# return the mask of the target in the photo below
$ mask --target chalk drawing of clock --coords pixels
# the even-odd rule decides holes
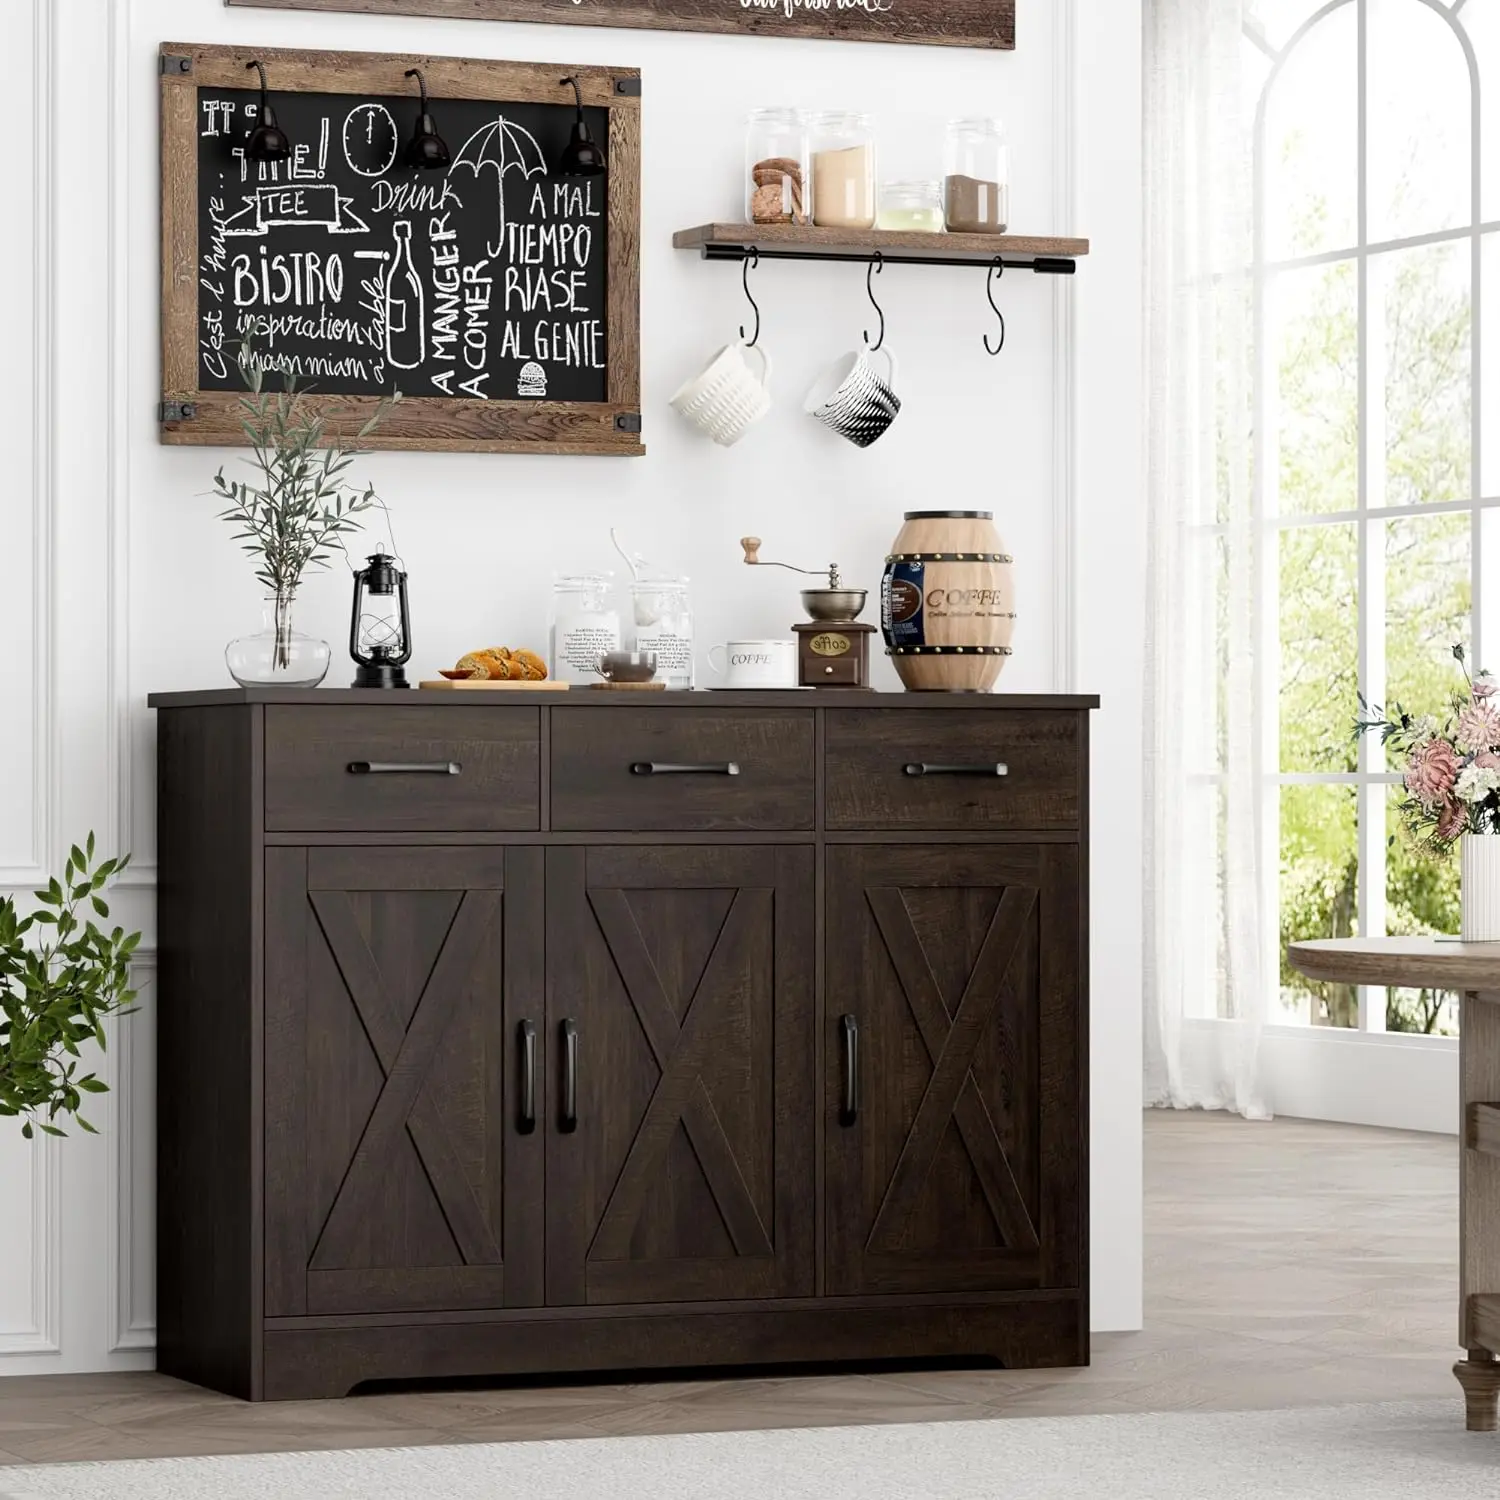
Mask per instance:
[[[350,168],[359,175],[370,178],[382,177],[395,162],[399,143],[396,124],[390,112],[380,103],[365,103],[351,110],[344,121],[342,136],[343,152]]]

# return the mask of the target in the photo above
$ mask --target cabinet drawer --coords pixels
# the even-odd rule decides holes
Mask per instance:
[[[265,800],[267,829],[275,831],[522,831],[539,829],[540,711],[532,708],[393,706],[270,706],[266,712]]]
[[[796,710],[714,710],[695,708],[559,708],[551,710],[551,827],[561,831],[802,830],[814,827],[813,714]]]
[[[964,709],[924,712],[905,708],[837,711],[827,713],[825,751],[827,801],[826,822],[829,829],[1039,830],[1077,828],[1082,804],[1083,714],[1042,710]]]

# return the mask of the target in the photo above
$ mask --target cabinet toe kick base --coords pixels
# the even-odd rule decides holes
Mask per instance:
[[[1031,1294],[999,1302],[991,1300],[873,1310],[867,1305],[786,1311],[735,1311],[721,1306],[690,1314],[556,1318],[538,1309],[538,1318],[317,1329],[267,1330],[264,1341],[264,1396],[273,1400],[342,1397],[365,1380],[517,1376],[590,1371],[922,1359],[995,1359],[1003,1367],[1038,1368],[1087,1365],[1088,1343],[1078,1291]]]

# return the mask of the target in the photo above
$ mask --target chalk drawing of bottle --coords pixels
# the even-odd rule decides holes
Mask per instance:
[[[412,260],[410,221],[398,220],[392,225],[397,249],[387,273],[385,295],[386,352],[388,361],[392,366],[403,369],[419,368],[425,359],[425,328],[423,287]]]

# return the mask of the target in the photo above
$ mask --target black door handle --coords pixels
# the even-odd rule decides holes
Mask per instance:
[[[839,1020],[843,1051],[843,1098],[840,1113],[840,1125],[847,1127],[856,1123],[860,1105],[860,1078],[858,1022],[853,1014],[845,1014]]]
[[[560,1030],[563,1047],[563,1083],[561,1117],[559,1127],[562,1132],[570,1133],[576,1130],[578,1121],[577,1097],[578,1049],[578,1026],[572,1018],[561,1021]]]
[[[737,776],[741,773],[738,763],[731,761],[718,763],[677,763],[637,762],[630,765],[632,774],[641,776],[658,775],[682,775],[705,774]]]
[[[1008,775],[1008,766],[1002,763],[956,764],[924,763],[909,763],[904,766],[904,774],[910,777],[917,777],[938,775],[961,776],[1004,777]]]
[[[417,762],[396,762],[354,761],[347,764],[349,774],[362,775],[395,774],[427,774],[456,776],[462,773],[461,763],[449,761]]]
[[[522,1020],[518,1024],[520,1083],[520,1103],[518,1113],[517,1127],[519,1134],[530,1134],[536,1129],[536,1026],[531,1020]]]

